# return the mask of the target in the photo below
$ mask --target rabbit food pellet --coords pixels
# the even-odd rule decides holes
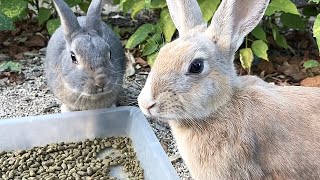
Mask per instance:
[[[35,147],[29,150],[24,150],[8,152],[0,152],[0,179],[23,179],[27,180],[32,179],[46,179],[50,180],[63,179],[69,180],[92,179],[100,179],[111,180],[116,178],[108,175],[112,167],[117,166],[121,166],[123,170],[127,175],[127,179],[144,179],[143,170],[140,166],[139,162],[133,149],[132,142],[128,137],[109,137],[107,138],[96,138],[92,140],[87,139],[87,140],[80,142],[50,144],[42,147]],[[105,150],[112,150],[103,157],[99,157]]]

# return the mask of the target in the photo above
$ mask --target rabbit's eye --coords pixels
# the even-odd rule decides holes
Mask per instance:
[[[188,73],[193,74],[198,74],[202,72],[204,68],[204,64],[203,59],[195,59],[190,65],[188,69]]]
[[[72,51],[71,54],[72,63],[77,64],[78,64],[78,62],[74,53]]]

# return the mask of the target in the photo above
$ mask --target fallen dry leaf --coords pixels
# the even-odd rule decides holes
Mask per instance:
[[[271,63],[272,62],[273,62],[277,64],[283,64],[283,63],[288,61],[290,58],[289,56],[279,56],[273,57],[275,56],[270,56],[269,58]]]
[[[26,47],[44,47],[46,44],[46,39],[44,37],[37,35],[33,35],[35,36],[30,36],[26,42],[24,43]]]
[[[309,40],[305,39],[301,41],[298,43],[298,48],[301,49],[307,49],[311,44]]]
[[[288,76],[292,77],[295,81],[299,81],[305,78],[306,76],[305,74],[300,71],[299,66],[294,64],[292,65],[291,66],[288,62],[284,62],[283,65],[278,67],[277,70],[277,71],[281,72],[287,76]]]
[[[182,158],[180,154],[175,154],[171,156],[169,156],[169,160],[172,162],[175,162]]]
[[[257,69],[257,70],[262,72],[263,71],[264,71],[264,75],[266,75],[271,74],[275,72],[275,69],[273,63],[272,63],[269,61],[261,61],[258,66]]]
[[[25,75],[23,73],[17,74],[19,73],[9,72],[3,72],[1,73],[0,74],[0,79],[8,78],[10,82],[10,83],[14,83],[14,82],[19,85],[25,82]]]
[[[301,87],[302,86],[313,87],[320,87],[320,76],[316,76],[314,77],[310,77],[306,78],[300,82]]]
[[[148,66],[148,65],[147,61],[146,61],[140,57],[137,57],[135,60],[137,65],[138,64],[139,64],[144,67]]]
[[[290,58],[288,62],[290,65],[295,65],[300,66],[300,65],[303,60],[304,59],[300,57],[296,57],[294,56]]]
[[[17,59],[22,59],[23,57],[23,53],[30,50],[29,49],[29,48],[21,46],[15,45],[9,45],[8,50],[8,54],[11,55],[9,56],[14,58]]]
[[[161,139],[160,140],[160,144],[166,153],[167,152],[168,152],[169,147],[167,146],[169,146],[167,142],[166,142]]]
[[[1,33],[0,36],[0,44],[1,44],[6,41],[7,37],[8,38],[7,34],[3,33]]]
[[[135,59],[133,55],[132,55],[128,50],[125,54],[127,58],[128,62],[127,61],[127,66],[125,74],[126,78],[127,77],[133,76],[135,73],[135,69],[133,65],[135,64]]]
[[[9,79],[11,83],[15,82],[16,84],[20,85],[24,83],[25,81],[25,75],[22,73],[19,74],[15,73],[11,73],[11,75]]]

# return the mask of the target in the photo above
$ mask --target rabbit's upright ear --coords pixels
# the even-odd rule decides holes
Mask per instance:
[[[197,0],[166,0],[171,17],[175,25],[179,32],[179,35],[182,36],[188,31],[191,30],[200,25],[201,26],[206,27],[206,24],[204,20],[202,15],[201,10],[197,2]]]
[[[229,53],[234,53],[239,47],[242,43],[245,36],[253,30],[258,24],[262,18],[270,0],[223,0],[213,16],[211,24],[208,29],[207,32],[213,42],[215,42],[224,50],[229,51]]]
[[[63,29],[66,40],[67,40],[70,44],[72,32],[73,33],[77,31],[81,28],[74,13],[73,12],[66,3],[62,0],[53,0],[54,3],[61,20],[61,25]]]
[[[103,0],[92,0],[92,1],[88,9],[87,15],[86,18],[86,25],[87,27],[95,29],[96,31],[100,32],[102,31],[101,22],[101,15]]]

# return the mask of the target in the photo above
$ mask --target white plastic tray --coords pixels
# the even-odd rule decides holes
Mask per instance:
[[[119,107],[107,109],[65,113],[9,119],[0,120],[0,151],[7,150],[11,150],[26,149],[51,143],[62,142],[72,142],[84,140],[88,138],[92,139],[96,137],[121,136],[126,136],[131,138],[138,158],[144,170],[145,180],[178,180],[179,178],[176,172],[172,166],[168,158],[152,130],[152,128],[138,108],[134,107]]]

